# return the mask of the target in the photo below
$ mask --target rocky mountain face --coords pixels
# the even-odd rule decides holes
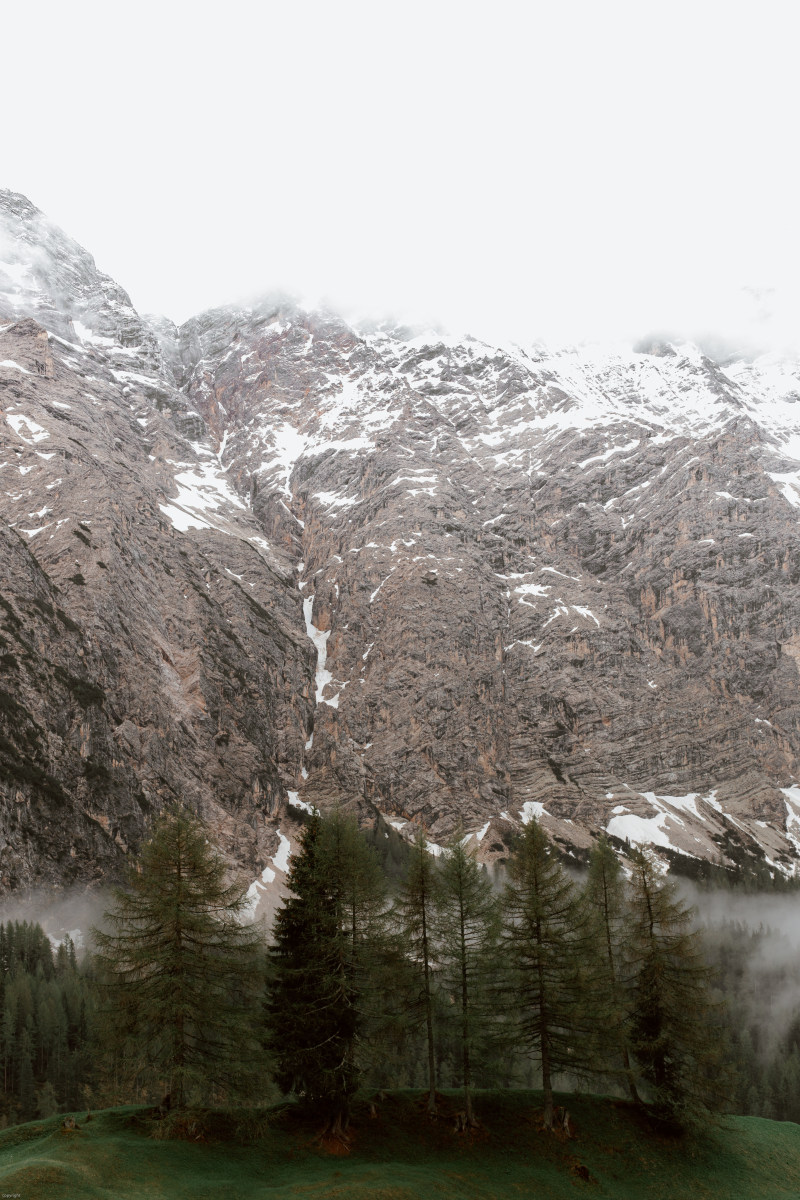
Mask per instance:
[[[305,311],[283,298],[201,314],[181,327],[137,316],[125,294],[22,197],[0,192],[0,871],[3,887],[112,875],[163,803],[183,795],[210,819],[232,858],[256,876],[254,901],[282,877],[302,806],[352,805],[391,836],[424,826],[435,845],[462,831],[488,860],[505,858],[515,828],[535,814],[565,849],[580,854],[598,830],[696,859],[794,873],[800,846],[800,593],[800,363],[774,359],[714,361],[695,346],[524,348]]]
[[[1,193],[6,231],[16,232],[10,261],[0,262],[0,654],[0,879],[5,889],[60,881],[86,882],[117,872],[127,850],[140,842],[152,811],[181,796],[202,810],[233,857],[252,870],[281,844],[274,824],[285,798],[285,764],[299,761],[314,707],[307,691],[315,656],[303,629],[302,607],[287,563],[271,550],[246,500],[236,494],[210,445],[190,442],[199,419],[188,414],[155,337],[133,312],[127,296],[97,272],[90,257],[52,228],[21,198]]]

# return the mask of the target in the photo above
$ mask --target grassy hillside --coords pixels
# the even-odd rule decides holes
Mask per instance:
[[[751,1118],[729,1118],[701,1142],[691,1143],[653,1134],[626,1105],[596,1097],[565,1097],[576,1131],[569,1141],[538,1131],[536,1120],[537,1093],[485,1094],[478,1101],[485,1128],[471,1136],[456,1133],[448,1116],[433,1123],[426,1118],[417,1093],[394,1093],[381,1103],[376,1117],[358,1112],[349,1155],[318,1146],[313,1133],[291,1110],[273,1119],[258,1144],[238,1145],[223,1140],[221,1119],[209,1139],[198,1143],[153,1140],[144,1109],[110,1109],[67,1131],[60,1117],[9,1129],[0,1134],[0,1194],[51,1200],[201,1200],[222,1195],[228,1200],[301,1197],[377,1200],[493,1200],[539,1194],[553,1200],[585,1194],[627,1200],[731,1200],[795,1200],[800,1194],[800,1126]],[[445,1097],[445,1106],[455,1111],[456,1100]]]

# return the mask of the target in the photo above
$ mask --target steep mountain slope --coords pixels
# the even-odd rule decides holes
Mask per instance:
[[[285,792],[282,763],[298,759],[310,719],[307,684],[313,661],[287,565],[267,544],[245,502],[235,495],[210,448],[190,444],[175,428],[197,424],[173,386],[156,341],[139,321],[142,342],[133,342],[133,323],[113,326],[121,305],[126,320],[127,297],[98,281],[88,255],[79,261],[69,303],[62,299],[58,327],[86,296],[111,296],[91,317],[106,333],[68,341],[29,318],[12,321],[25,309],[50,322],[47,286],[72,246],[52,234],[36,247],[37,289],[0,295],[0,310],[13,319],[0,327],[0,529],[2,537],[3,740],[0,744],[0,869],[5,887],[67,879],[83,882],[117,869],[126,849],[142,840],[150,810],[182,795],[204,812],[235,859],[255,870],[279,844],[274,818]],[[23,273],[0,267],[17,284]]]
[[[5,637],[18,665],[1,686],[39,725],[41,745],[25,747],[26,717],[8,718],[4,737],[62,789],[54,800],[40,781],[17,778],[0,742],[5,883],[107,870],[146,829],[148,808],[183,793],[212,817],[237,861],[271,881],[285,863],[292,804],[352,803],[408,832],[421,823],[439,843],[460,829],[477,837],[483,858],[503,857],[517,823],[535,814],[566,847],[585,849],[597,829],[721,862],[764,861],[792,873],[800,840],[798,665],[800,661],[800,550],[796,509],[800,502],[800,367],[780,360],[714,362],[695,347],[524,349],[303,311],[284,298],[204,313],[177,330],[167,320],[138,318],[125,294],[23,198],[0,192],[0,440],[0,497]],[[66,806],[74,847],[46,843],[47,823]],[[81,705],[55,669],[102,690],[104,699]],[[13,620],[30,623],[31,660],[13,640]]]
[[[654,346],[645,351],[524,351],[380,326],[356,330],[333,316],[303,313],[280,303],[205,314],[180,330],[183,384],[271,539],[296,558],[310,632],[321,650],[314,738],[298,789],[307,802],[324,805],[332,795],[366,797],[397,823],[423,822],[436,840],[458,827],[483,832],[482,852],[502,855],[514,822],[535,812],[565,843],[584,847],[597,827],[708,857],[758,853],[752,839],[790,870],[796,804],[798,595],[796,369],[768,363],[717,365],[693,347]]]

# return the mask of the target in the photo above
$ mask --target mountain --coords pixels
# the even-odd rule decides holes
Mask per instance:
[[[303,806],[352,805],[389,837],[424,825],[435,845],[461,831],[477,840],[482,859],[504,859],[518,823],[536,815],[565,851],[581,855],[598,830],[660,847],[666,857],[794,874],[800,842],[798,671],[800,667],[800,363],[776,357],[715,359],[698,347],[653,340],[635,347],[510,345],[303,309],[284,296],[203,313],[181,326],[136,314],[127,295],[26,199],[0,191],[0,507],[3,681],[0,687],[0,872],[4,888],[105,878],[143,838],[151,811],[182,795],[206,815],[233,860],[257,877],[253,900],[284,871]]]

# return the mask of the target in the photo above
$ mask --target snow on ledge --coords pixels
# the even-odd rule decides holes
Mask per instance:
[[[617,806],[612,810],[614,814],[606,827],[607,832],[623,841],[627,840],[634,844],[641,845],[653,844],[669,848],[672,844],[662,827],[668,818],[667,812],[661,812],[651,818],[643,818],[626,811],[623,806]]]
[[[6,414],[7,422],[21,439],[30,444],[35,444],[50,437],[50,433],[36,422],[23,414]],[[23,431],[24,426],[28,436]]]
[[[526,801],[519,813],[522,823],[526,825],[533,819],[538,819],[543,815],[547,816],[549,815],[546,811],[542,802],[532,801]]]
[[[173,527],[180,532],[185,532],[191,528],[206,529],[212,529],[211,525],[197,516],[171,504],[165,505],[160,504],[159,509],[169,520]]]

